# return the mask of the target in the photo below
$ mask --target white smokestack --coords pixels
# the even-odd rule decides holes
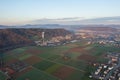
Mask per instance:
[[[44,39],[44,36],[45,32],[42,32],[42,39]]]

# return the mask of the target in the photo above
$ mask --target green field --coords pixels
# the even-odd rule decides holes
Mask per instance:
[[[35,67],[41,70],[45,70],[49,68],[50,67],[55,64],[55,63],[48,61],[44,60],[34,65],[34,67]]]
[[[33,67],[33,69],[27,72],[22,74],[21,76],[17,77],[17,80],[26,80],[24,79],[29,78],[31,80],[56,80],[60,79],[67,80],[91,80],[88,76],[90,75],[91,71],[93,71],[96,69],[88,63],[90,61],[83,57],[82,59],[78,57],[85,54],[89,56],[88,57],[90,58],[94,57],[95,58],[94,62],[99,62],[103,63],[108,61],[107,59],[103,58],[104,55],[109,52],[120,52],[120,49],[117,47],[105,45],[95,44],[86,45],[85,41],[83,42],[71,43],[64,45],[53,47],[49,47],[31,46],[18,48],[13,50],[9,51],[5,57],[6,61],[6,63],[10,63],[8,62],[13,59],[17,59],[23,61],[27,59],[32,56],[40,57],[41,61],[34,64],[35,65],[29,65]],[[72,68],[74,71],[68,75],[66,75],[64,79],[60,77],[55,76],[54,74],[64,66],[70,68]],[[5,76],[1,73],[0,74],[0,79],[4,80]],[[57,75],[59,76],[58,74],[62,73],[62,69]],[[29,51],[30,50],[32,50],[37,51],[35,52]],[[40,51],[40,52],[36,52],[38,51]],[[89,57],[90,56],[92,56],[93,57]]]
[[[76,71],[74,72],[67,78],[65,79],[68,80],[81,80],[83,75],[85,74],[80,73],[82,72]]]
[[[23,80],[28,79],[33,80],[37,79],[38,80],[59,80],[59,79],[53,76],[47,74],[43,72],[38,70],[39,69],[32,69],[32,70],[28,72],[17,78],[17,80]]]
[[[21,60],[22,60],[26,59],[32,56],[31,54],[22,54],[24,55],[20,55],[19,58]]]
[[[5,80],[6,78],[6,77],[1,71],[0,73],[0,80]]]
[[[57,64],[54,65],[45,70],[46,72],[52,74],[53,73],[63,65]]]

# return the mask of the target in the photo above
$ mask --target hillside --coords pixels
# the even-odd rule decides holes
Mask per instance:
[[[41,38],[41,34],[44,30],[45,34],[45,38],[47,39],[51,39],[53,37],[60,36],[64,36],[68,34],[72,34],[70,32],[64,29],[0,29],[0,46],[1,50],[2,48],[14,46],[19,45],[24,45],[28,44],[26,45],[31,44],[36,40],[42,39]]]

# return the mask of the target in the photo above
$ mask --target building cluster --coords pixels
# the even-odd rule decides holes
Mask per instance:
[[[48,38],[44,37],[45,33],[43,31],[42,35],[42,39],[34,42],[37,44],[35,45],[40,46],[52,46],[63,45],[70,41],[72,39],[72,35],[58,36],[50,38],[52,39],[46,40]]]
[[[118,68],[115,70],[114,70],[109,79],[110,80],[120,80],[120,67]]]
[[[88,39],[89,40],[88,44],[94,43],[105,44],[109,44],[113,46],[119,46],[120,48],[120,32],[111,32],[103,31],[99,31],[85,30],[78,30],[78,32],[77,30],[75,34],[77,39]]]
[[[97,68],[95,72],[94,71],[90,77],[95,79],[102,80],[120,80],[120,53],[109,53],[107,56],[108,60],[109,59],[108,63],[104,64],[100,64]]]
[[[65,44],[67,42],[69,42],[75,40],[84,40],[82,39],[87,40],[88,40],[88,44],[93,44],[91,43],[95,44],[94,43],[104,44],[108,44],[114,46],[120,47],[120,34],[111,32],[103,32],[105,31],[101,32],[97,31],[85,30],[79,30],[77,31],[76,31],[74,35],[68,34],[70,35],[61,36],[51,37],[53,38],[49,39],[46,37],[45,36],[45,32],[42,32],[42,35],[41,40],[35,41],[36,45],[41,46],[53,46]]]
[[[88,44],[92,44],[96,43],[100,44],[105,45],[105,44],[113,46],[120,47],[120,42],[114,40],[106,39],[102,38],[104,39],[93,39],[88,41]]]
[[[27,68],[28,66],[29,65],[24,62],[20,61],[15,61],[17,62],[14,62],[5,66],[2,70],[2,71],[5,75],[10,76],[14,75],[16,72],[20,72]]]

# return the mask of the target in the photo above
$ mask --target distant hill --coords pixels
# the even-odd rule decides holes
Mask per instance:
[[[94,31],[101,31],[112,32],[116,32],[118,30],[116,28],[106,27],[86,27],[82,28],[79,29],[81,29]]]
[[[92,28],[101,27],[108,27],[113,28],[120,29],[120,25],[101,25],[103,24],[95,25],[91,25],[93,24],[89,25],[85,24],[87,25],[67,25],[53,24],[36,24],[34,25],[30,24],[26,24],[28,25],[23,25],[19,26],[21,25],[17,26],[12,26],[0,25],[0,29],[1,29],[16,28],[14,29],[18,28],[19,30],[19,28],[32,29],[30,28],[36,29],[34,28],[39,29],[39,28],[42,29],[57,29],[61,28],[66,29],[72,31],[77,30],[81,28],[88,27],[94,27]]]
[[[45,34],[45,38],[48,39],[49,39],[56,36],[64,36],[68,34],[70,34],[72,33],[64,29],[0,29],[0,49],[7,47],[19,45],[26,45],[31,44],[34,42],[32,41],[39,40],[40,40],[41,36],[41,34],[44,30]]]

